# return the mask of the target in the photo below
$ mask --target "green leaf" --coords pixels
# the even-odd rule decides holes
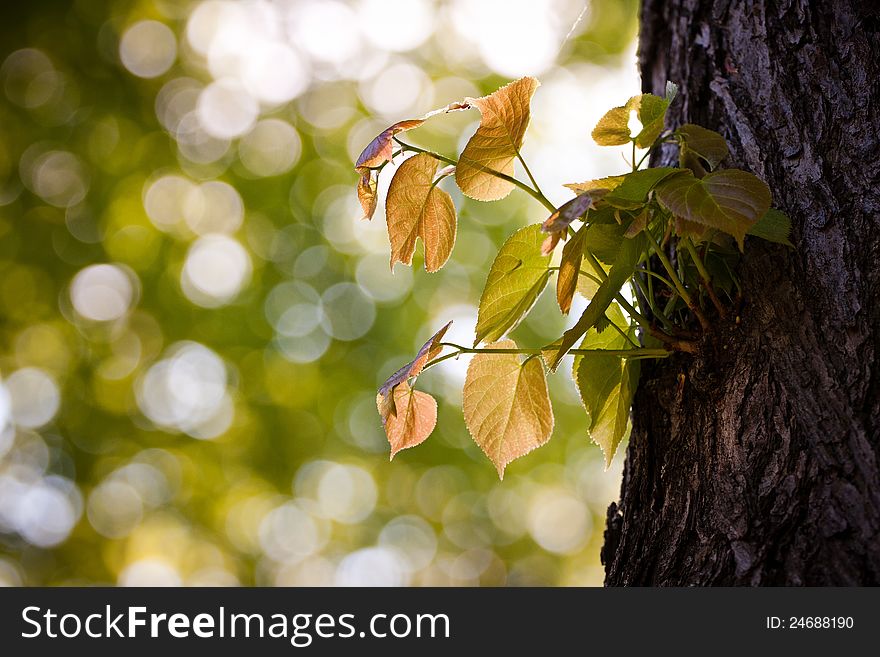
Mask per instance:
[[[744,235],[770,207],[771,193],[766,184],[754,175],[737,169],[725,169],[708,174],[702,179],[695,178],[691,172],[679,173],[661,182],[656,189],[656,195],[661,204],[675,215],[685,220],[715,228],[733,236],[742,252]]]
[[[770,208],[746,233],[769,241],[785,245],[794,248],[790,240],[791,224],[790,218],[783,212],[774,208]]]
[[[644,94],[631,99],[628,105],[629,109],[637,109],[637,115],[643,127],[634,140],[638,148],[649,148],[661,133],[664,127],[665,115],[669,105],[669,101],[652,94]]]
[[[550,361],[551,369],[555,370],[564,356],[585,333],[599,322],[622,287],[632,275],[636,265],[641,257],[643,248],[643,240],[640,236],[633,239],[622,239],[621,247],[614,261],[606,279],[598,288],[591,301],[576,324],[565,332],[562,337],[557,351]]]
[[[542,235],[540,223],[517,230],[501,247],[491,267],[479,304],[475,343],[495,341],[514,328],[533,305],[548,282],[550,257],[541,254]]]
[[[606,264],[613,264],[621,247],[624,236],[625,228],[618,224],[593,223],[588,225],[584,241],[585,248],[595,255],[600,261]]]
[[[612,108],[601,118],[592,132],[592,136],[596,143],[603,146],[623,145],[634,141],[638,147],[645,148],[650,147],[663,130],[666,111],[669,105],[669,100],[650,94],[643,94],[629,99],[627,103],[623,106]],[[642,130],[633,138],[628,124],[632,110],[636,112],[638,118],[642,125]]]
[[[685,160],[690,152],[694,154],[708,163],[710,170],[714,170],[728,155],[728,145],[723,136],[716,132],[693,124],[684,124],[675,131],[681,141],[680,157]]]
[[[630,410],[640,374],[640,360],[600,354],[586,354],[576,356],[573,367],[573,374],[582,402],[590,417],[589,436],[604,450],[606,469],[610,464],[620,443],[626,434],[630,416]],[[582,349],[626,349],[630,344],[618,331],[607,330],[603,332],[592,329],[586,335],[581,345]],[[631,329],[617,304],[612,304],[608,310],[606,317],[625,333],[634,338],[635,330]]]
[[[626,174],[622,183],[604,197],[603,201],[611,206],[622,209],[638,209],[647,202],[649,194],[661,181],[675,173],[683,171],[681,169],[669,167],[653,167]]]

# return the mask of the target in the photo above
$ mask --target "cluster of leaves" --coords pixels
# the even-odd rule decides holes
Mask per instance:
[[[631,171],[623,174],[567,185],[576,196],[557,208],[545,197],[519,152],[530,120],[530,102],[539,82],[526,76],[482,98],[468,98],[415,119],[398,122],[374,138],[357,161],[358,195],[367,219],[373,216],[377,203],[377,179],[384,166],[399,154],[416,153],[397,167],[385,200],[392,269],[396,262],[411,264],[417,238],[423,239],[427,271],[441,269],[452,251],[457,228],[453,199],[437,185],[450,176],[466,196],[483,202],[501,199],[518,187],[540,202],[550,214],[545,221],[515,231],[502,246],[490,268],[480,302],[473,348],[442,341],[448,324],[423,345],[414,359],[389,378],[379,391],[377,401],[392,453],[423,443],[435,426],[438,408],[432,396],[412,389],[418,374],[437,363],[464,353],[474,353],[462,392],[466,427],[502,476],[508,463],[549,441],[554,423],[546,378],[547,371],[555,371],[566,354],[575,355],[572,374],[589,417],[589,432],[609,463],[628,429],[630,407],[638,381],[640,359],[665,357],[676,351],[696,353],[700,335],[728,317],[728,309],[738,302],[738,284],[732,268],[748,234],[788,245],[789,218],[772,208],[768,185],[747,171],[719,167],[729,153],[727,143],[719,133],[690,123],[668,131],[664,120],[677,88],[668,83],[665,98],[646,93],[606,112],[593,131],[594,141],[603,146],[632,145]],[[576,292],[591,300],[581,316],[556,342],[537,348],[522,348],[506,337],[531,309],[555,272],[558,307],[567,315]],[[477,108],[482,121],[457,160],[404,143],[399,136],[438,114]],[[678,146],[679,167],[640,168],[664,143]],[[514,177],[517,160],[529,179],[528,184]],[[558,266],[551,266],[552,254],[564,242]],[[633,114],[641,125],[635,135],[630,129]],[[636,162],[637,148],[648,151]]]

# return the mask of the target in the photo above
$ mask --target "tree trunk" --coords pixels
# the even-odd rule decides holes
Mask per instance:
[[[750,170],[771,185],[775,205],[792,217],[795,251],[750,237],[738,270],[744,299],[738,322],[716,325],[698,357],[682,355],[643,367],[619,504],[610,506],[603,554],[607,585],[853,585],[880,584],[880,364],[880,145],[880,7],[869,0],[751,2],[694,0],[644,0],[639,55],[644,90],[662,94],[667,78],[680,86],[679,96],[669,112],[669,126],[690,121],[722,132],[731,144],[728,165]],[[657,163],[672,164],[672,153],[664,153]]]

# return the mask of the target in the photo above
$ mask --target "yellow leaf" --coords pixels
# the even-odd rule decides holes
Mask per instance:
[[[364,213],[364,219],[371,219],[375,212],[378,200],[377,189],[377,180],[369,169],[361,169],[361,177],[357,186],[357,192],[358,198]]]
[[[625,175],[611,176],[599,179],[586,181],[579,183],[570,183],[563,186],[579,194],[585,192],[591,192],[594,198],[598,195],[609,192],[613,190],[625,180]]]
[[[597,144],[603,146],[611,146],[627,144],[631,141],[631,133],[628,125],[629,119],[629,109],[626,107],[615,107],[610,110],[601,118],[592,132],[592,137]]]
[[[454,205],[449,194],[437,187],[435,177],[439,161],[427,154],[418,154],[403,162],[397,170],[391,182],[386,200],[386,213],[388,233],[391,245],[391,264],[392,272],[395,262],[411,265],[417,237],[422,237],[425,250],[425,268],[429,273],[439,270],[447,260],[453,248],[456,232],[456,217]]]
[[[463,410],[466,424],[476,443],[494,464],[501,479],[506,466],[513,460],[530,452],[548,441],[553,430],[553,417],[544,368],[540,358],[530,358],[523,364],[517,354],[493,354],[483,353],[475,356],[469,366],[463,392]],[[514,349],[517,345],[511,340],[503,340],[487,346],[488,349]]]
[[[480,126],[468,142],[460,157],[456,172],[456,182],[464,194],[477,200],[488,201],[498,200],[507,196],[512,190],[514,185],[493,175],[490,171],[500,172],[512,177],[515,171],[514,162],[518,155],[530,118],[530,100],[540,83],[535,78],[525,77],[511,83],[484,97],[475,99],[467,98],[466,102],[480,110],[482,116]]]
[[[383,416],[384,429],[391,448],[390,458],[392,459],[401,450],[416,446],[424,441],[434,429],[437,419],[437,404],[435,399],[426,393],[413,390],[403,381],[393,389],[394,405],[395,411],[388,411],[387,406],[383,404],[382,394],[377,397],[377,405]]]

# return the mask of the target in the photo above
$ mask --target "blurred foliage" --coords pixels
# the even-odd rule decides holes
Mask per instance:
[[[15,584],[596,584],[603,578],[598,558],[606,505],[616,496],[620,464],[604,473],[600,451],[586,437],[584,415],[570,382],[551,380],[557,426],[549,446],[511,465],[502,484],[463,426],[458,395],[466,361],[425,375],[419,382],[440,399],[440,425],[428,442],[389,461],[374,396],[377,386],[447,319],[455,319],[461,343],[471,339],[487,263],[499,244],[517,227],[544,219],[542,210],[517,194],[485,211],[481,204],[455,196],[461,227],[450,264],[438,275],[403,267],[390,277],[383,221],[360,222],[351,160],[383,123],[469,95],[481,95],[518,74],[535,74],[545,82],[545,105],[536,104],[532,135],[536,176],[548,162],[583,180],[594,154],[574,163],[551,148],[554,139],[579,149],[595,120],[583,116],[583,136],[553,129],[552,111],[581,111],[586,87],[603,90],[596,112],[636,90],[632,54],[637,1],[594,0],[576,25],[583,3],[563,0],[536,2],[205,2],[77,0],[4,4],[0,29],[0,430],[0,582]],[[539,344],[563,326],[546,294],[529,320],[514,332],[520,344]],[[474,116],[452,116],[443,124],[423,129],[432,146],[452,152]],[[496,11],[491,27],[480,16]]]

